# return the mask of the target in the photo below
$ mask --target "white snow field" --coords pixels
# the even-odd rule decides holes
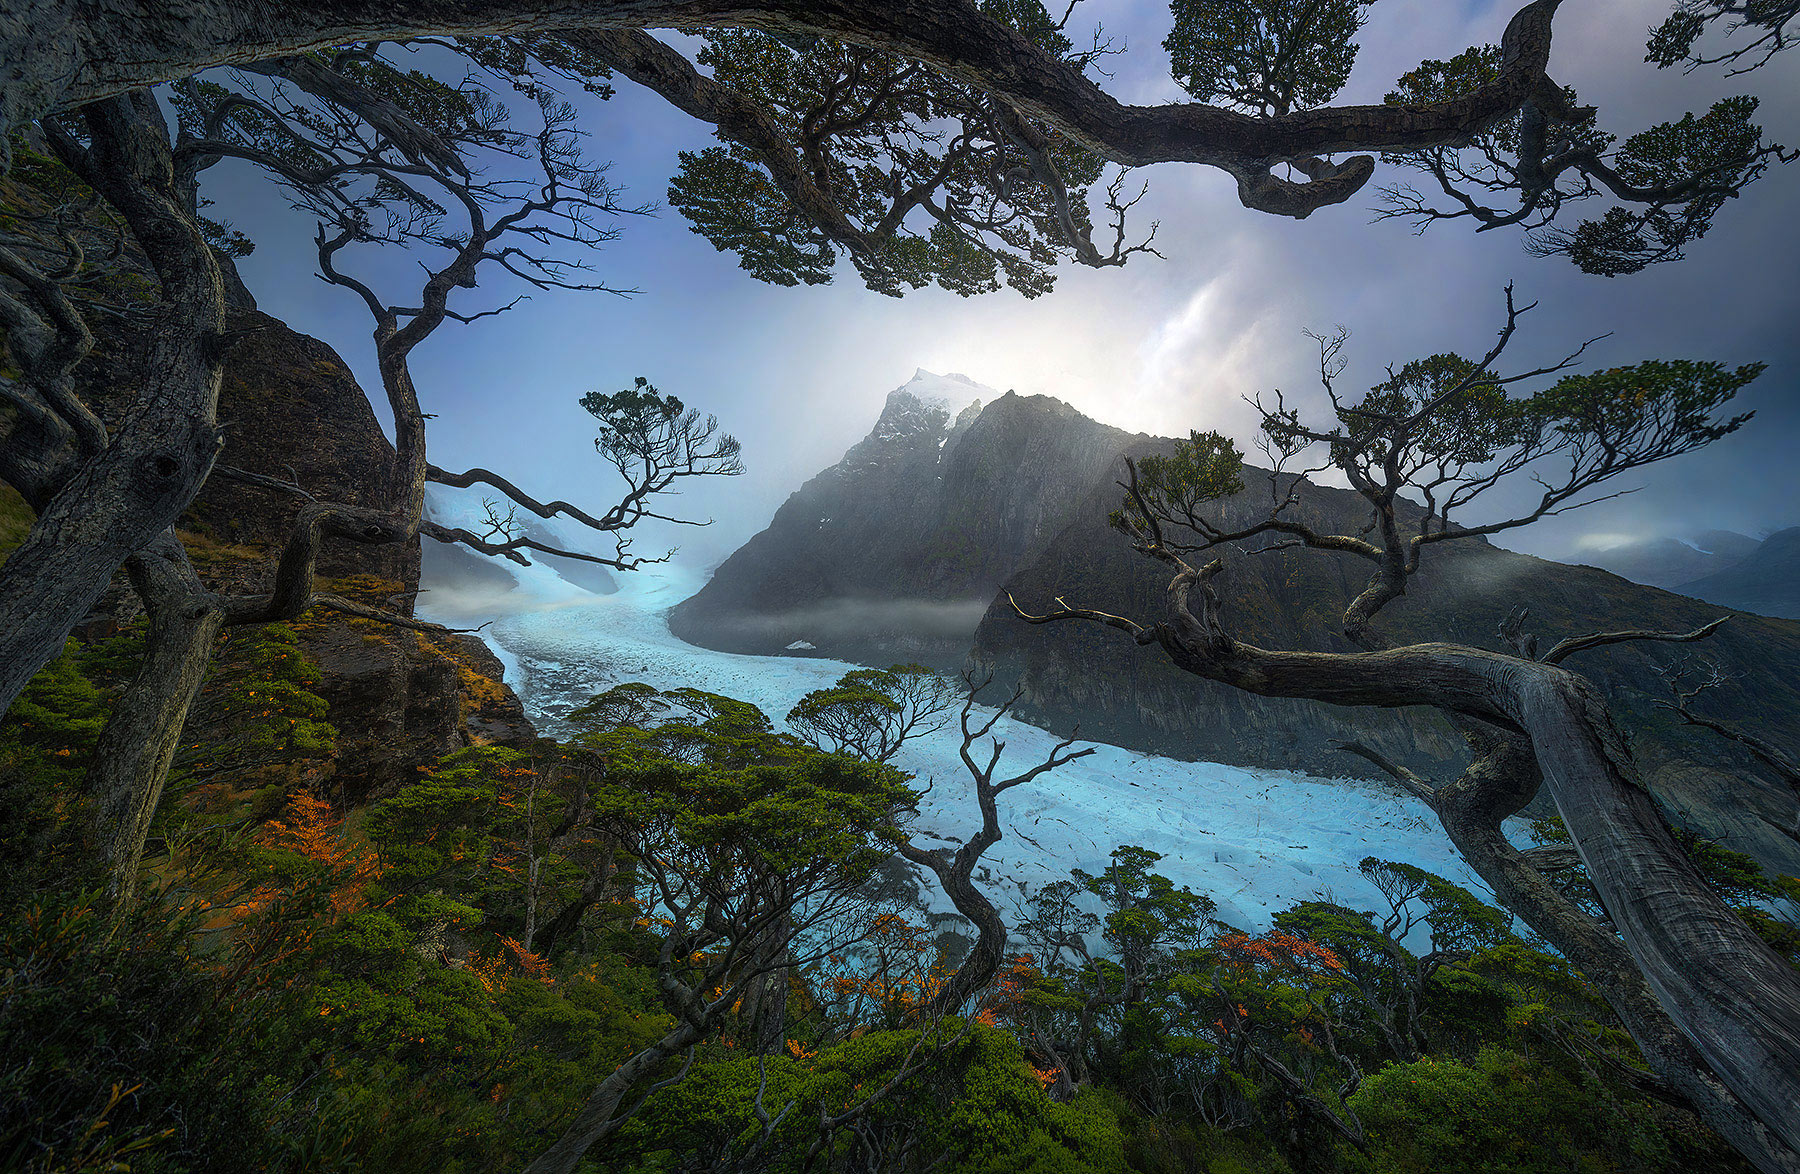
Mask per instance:
[[[1378,783],[1176,760],[1098,744],[1097,752],[1002,795],[1003,839],[985,855],[987,891],[1000,906],[1022,906],[1024,895],[1077,869],[1098,872],[1115,846],[1135,844],[1163,854],[1158,871],[1217,902],[1220,919],[1252,931],[1267,927],[1270,915],[1298,900],[1324,897],[1366,910],[1381,907],[1381,899],[1356,868],[1366,855],[1405,861],[1446,876],[1487,897],[1486,889],[1461,863],[1428,808]],[[734,655],[688,645],[670,634],[664,613],[703,585],[700,573],[673,563],[619,576],[620,591],[603,597],[570,585],[546,567],[504,565],[520,580],[519,590],[475,600],[426,591],[421,597],[420,616],[464,627],[497,616],[484,633],[506,665],[508,679],[543,732],[555,735],[563,715],[595,693],[621,682],[642,681],[661,689],[694,687],[755,703],[778,724],[804,693],[826,686],[855,666],[821,658]],[[953,721],[943,731],[904,746],[895,763],[932,787],[913,828],[921,845],[965,838],[979,823],[971,783],[957,753],[960,738]],[[1058,736],[1005,718],[994,729],[1007,746],[996,776],[1016,774],[1043,760]],[[951,908],[932,884],[923,896],[934,912]]]

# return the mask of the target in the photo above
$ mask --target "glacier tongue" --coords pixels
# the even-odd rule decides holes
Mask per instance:
[[[1220,918],[1248,930],[1265,927],[1271,914],[1298,900],[1324,898],[1371,910],[1382,902],[1356,866],[1366,855],[1407,861],[1485,893],[1422,804],[1378,783],[1174,760],[1101,744],[1096,752],[1002,796],[1004,839],[983,857],[989,897],[1004,909],[1023,907],[1026,894],[1077,869],[1098,872],[1115,846],[1133,843],[1164,854],[1158,871],[1218,902]],[[549,570],[518,567],[522,590],[505,597],[507,612],[488,630],[530,715],[547,734],[558,734],[563,716],[594,693],[623,681],[643,681],[662,689],[694,687],[753,702],[778,723],[803,694],[831,684],[854,665],[816,657],[757,657],[717,652],[682,643],[669,632],[664,612],[701,586],[701,577],[689,568],[670,564],[623,576],[616,595],[573,597]],[[895,763],[932,787],[912,830],[922,844],[966,837],[980,822],[952,728],[905,746]],[[1001,777],[1041,762],[1059,738],[1051,732],[1004,718],[994,731],[1006,744]],[[452,599],[421,595],[421,616],[459,625],[475,619]],[[929,885],[923,897],[934,911],[950,911],[947,901]]]

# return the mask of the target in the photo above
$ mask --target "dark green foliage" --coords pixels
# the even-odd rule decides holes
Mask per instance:
[[[1573,90],[1564,88],[1559,107],[1545,103],[1514,114],[1477,134],[1468,146],[1387,155],[1388,159],[1426,172],[1438,186],[1463,197],[1448,210],[1435,209],[1413,189],[1397,186],[1386,190],[1386,214],[1420,221],[1473,217],[1484,229],[1518,224],[1532,230],[1527,248],[1540,255],[1565,254],[1585,272],[1609,277],[1638,272],[1651,263],[1681,259],[1685,246],[1705,235],[1717,210],[1763,173],[1772,159],[1787,157],[1780,146],[1764,142],[1761,127],[1751,120],[1758,102],[1748,95],[1720,99],[1703,116],[1690,113],[1627,137],[1623,142],[1597,128],[1595,108],[1581,106]],[[1402,78],[1386,100],[1391,104],[1439,101],[1470,93],[1500,76],[1500,50],[1483,45],[1445,61],[1428,60]],[[1566,206],[1609,193],[1622,201],[1598,216],[1566,228],[1551,223]],[[1695,25],[1676,18],[1652,40],[1652,56],[1685,52]],[[1514,209],[1498,206],[1506,198],[1516,201]]]
[[[28,900],[48,884],[82,874],[91,863],[83,849],[83,782],[91,753],[109,713],[110,690],[133,670],[140,643],[134,634],[88,646],[68,640],[62,653],[32,679],[0,723],[0,894],[17,893],[1,900]]]
[[[621,502],[588,524],[607,533],[625,530],[647,517],[664,517],[651,511],[646,499],[670,489],[680,479],[697,476],[733,476],[743,473],[740,442],[729,434],[720,433],[717,417],[686,408],[679,398],[661,393],[640,375],[630,387],[614,393],[589,392],[580,397],[580,405],[599,422],[600,430],[594,441],[596,451],[614,466],[630,488]],[[629,546],[629,539],[619,539],[618,556],[623,559]]]
[[[826,283],[846,254],[869,289],[895,296],[933,283],[967,297],[1009,285],[1029,298],[1049,291],[1055,262],[1075,251],[1070,230],[1084,239],[1093,227],[1086,191],[1101,175],[1102,161],[1045,127],[1044,162],[1058,177],[1049,182],[978,93],[918,63],[826,39],[721,29],[709,31],[697,61],[713,78],[764,109],[801,170],[831,205],[836,226],[827,226],[795,204],[773,178],[781,169],[739,141],[682,154],[668,198],[697,231],[759,280],[785,285]],[[989,1],[981,7],[1060,56],[1072,47],[1036,0]]]
[[[802,1058],[782,1056],[763,1061],[718,1058],[699,1068],[628,1128],[621,1145],[649,1153],[652,1168],[694,1169],[697,1162],[749,1147],[760,1133],[754,1113],[760,1086],[763,1106],[771,1115],[792,1104],[757,1168],[775,1173],[804,1170],[821,1109],[835,1115],[885,1089],[856,1137],[847,1132],[824,1153],[847,1163],[869,1156],[868,1144],[881,1159],[875,1168],[900,1173],[932,1169],[963,1174],[992,1171],[1013,1174],[1121,1174],[1126,1168],[1118,1116],[1104,1097],[1086,1095],[1062,1105],[1047,1098],[1014,1037],[992,1028],[948,1022],[921,1043],[917,1031],[874,1032]],[[917,1070],[892,1083],[910,1060]]]
[[[1723,418],[1716,413],[1767,369],[1769,364],[1745,364],[1739,367],[1681,359],[1645,363],[1563,378],[1526,401],[1522,410],[1534,424],[1554,430],[1582,449],[1623,450],[1614,463],[1634,465],[1653,455],[1655,460],[1675,456],[1729,435],[1750,420],[1750,412]]]
[[[907,739],[933,733],[948,721],[947,712],[958,691],[950,681],[923,665],[905,664],[884,669],[858,669],[844,675],[834,686],[807,694],[786,716],[787,724],[812,745],[821,749],[881,762],[890,761]]]
[[[111,927],[93,894],[67,894],[8,909],[0,919],[0,1105],[0,1165],[10,1170],[261,1171],[281,1164],[283,1144],[277,1135],[279,1117],[300,1108],[281,1096],[299,1076],[292,1040],[291,998],[286,992],[224,977],[196,953],[195,925],[148,910]]]
[[[1683,62],[1690,68],[1701,65],[1727,65],[1733,74],[1756,69],[1793,43],[1793,30],[1789,27],[1800,15],[1800,4],[1793,0],[1677,0],[1670,15],[1652,31],[1646,46],[1646,60],[1664,68]],[[1697,43],[1711,25],[1722,22],[1732,40],[1727,40],[1711,55],[1698,51]]]
[[[10,785],[15,779],[23,785],[39,779],[46,790],[61,790],[74,786],[86,764],[86,757],[106,721],[105,695],[82,669],[82,646],[69,640],[61,654],[32,679],[0,726],[0,767]]]
[[[1143,549],[1159,544],[1177,552],[1201,549],[1263,533],[1280,533],[1317,548],[1352,552],[1378,563],[1391,556],[1402,578],[1415,572],[1424,546],[1469,535],[1451,525],[1477,499],[1512,475],[1542,468],[1540,503],[1512,520],[1485,523],[1479,534],[1525,525],[1621,474],[1689,452],[1739,430],[1751,414],[1724,414],[1736,393],[1761,375],[1763,363],[1731,367],[1713,361],[1652,361],[1564,377],[1526,396],[1510,393],[1516,382],[1455,354],[1439,354],[1405,364],[1358,400],[1334,396],[1331,423],[1316,427],[1279,399],[1261,407],[1264,450],[1274,458],[1278,486],[1287,467],[1320,447],[1381,518],[1389,515],[1393,530],[1366,528],[1356,535],[1322,535],[1282,515],[1300,499],[1296,482],[1268,517],[1234,533],[1211,516],[1210,504],[1242,491],[1241,457],[1233,442],[1216,433],[1194,433],[1170,455],[1150,454],[1135,461],[1134,491],[1108,520]],[[1319,339],[1328,383],[1342,370],[1345,335]],[[1424,514],[1404,520],[1395,506],[1402,493],[1423,497]]]
[[[892,814],[915,796],[894,769],[835,755],[795,753],[791,762],[741,766],[685,762],[656,755],[617,765],[616,786],[592,799],[602,820],[639,829],[648,842],[685,845],[691,856],[665,862],[682,872],[689,884],[730,886],[733,877],[760,870],[798,875],[824,868],[865,879],[886,856],[897,833],[891,826]]]
[[[1359,869],[1389,901],[1392,912],[1383,923],[1384,934],[1405,936],[1422,923],[1429,930],[1431,948],[1440,951],[1462,951],[1489,948],[1508,939],[1511,917],[1477,898],[1468,890],[1437,875],[1407,863],[1367,857],[1360,862]]]
[[[1096,876],[1077,869],[1071,873],[1074,883],[1098,900],[1103,914],[1099,929],[1114,958],[1127,974],[1143,976],[1156,969],[1158,961],[1198,946],[1210,927],[1216,906],[1212,899],[1176,885],[1152,869],[1162,855],[1140,847],[1128,845],[1114,849],[1108,867]]]
[[[815,229],[762,170],[740,151],[714,145],[697,152],[682,151],[679,155],[679,172],[669,191],[669,202],[719,251],[737,255],[740,266],[756,280],[781,286],[818,285],[831,282],[838,257],[836,246],[818,237]]]
[[[296,779],[321,766],[332,754],[337,731],[325,719],[329,706],[313,689],[320,683],[319,667],[300,646],[298,634],[287,624],[267,624],[231,633],[219,654],[202,703],[208,710],[232,715],[228,734],[216,744],[190,748],[182,763],[193,772],[208,775],[224,772],[276,774]]]
[[[448,885],[470,898],[487,897],[488,865],[508,831],[512,813],[501,808],[508,774],[525,774],[529,757],[524,752],[503,747],[475,747],[453,753],[401,793],[371,809],[367,825],[369,836],[382,854],[383,883],[401,892],[432,891]]]
[[[1706,235],[1714,214],[1745,184],[1758,176],[1767,165],[1758,154],[1762,128],[1751,120],[1759,103],[1755,97],[1737,96],[1717,102],[1703,115],[1686,114],[1677,122],[1660,124],[1624,140],[1614,156],[1613,166],[1628,183],[1648,190],[1690,184],[1698,193],[1684,200],[1639,211],[1611,208],[1601,219],[1582,222],[1561,242],[1583,271],[1610,276],[1636,272],[1652,261],[1680,257],[1685,245]]]
[[[1471,48],[1447,60],[1426,60],[1397,80],[1396,88],[1385,96],[1387,104],[1421,104],[1442,101],[1467,94],[1498,79],[1501,61],[1500,47],[1489,45]],[[1486,129],[1473,145],[1481,160],[1473,173],[1491,187],[1516,179],[1516,161],[1512,158],[1519,151],[1522,116],[1516,113]],[[1601,151],[1615,138],[1596,129],[1592,109],[1579,107],[1574,90],[1565,87],[1563,96],[1579,117],[1567,124],[1552,119],[1545,129],[1546,137],[1562,137],[1573,145]],[[1398,154],[1388,157],[1396,162],[1418,165],[1443,156]]]
[[[875,873],[914,794],[899,771],[779,735],[757,707],[703,690],[617,686],[577,711],[577,747],[473,747],[445,758],[392,798],[346,820],[310,787],[330,749],[329,726],[310,741],[313,670],[282,628],[232,643],[211,686],[219,724],[196,761],[233,764],[240,834],[206,846],[194,835],[158,863],[176,883],[159,898],[111,927],[88,896],[35,897],[10,888],[0,926],[0,1101],[28,1109],[0,1117],[0,1161],[28,1170],[130,1167],[137,1171],[372,1170],[444,1174],[520,1167],[559,1132],[597,1082],[671,1029],[655,960],[676,927],[656,893],[707,894],[705,923],[725,927],[779,894],[802,925],[813,910]],[[1122,846],[1104,869],[1037,892],[1017,929],[1036,954],[1006,969],[977,1022],[920,1020],[918,999],[888,1000],[862,1021],[839,1018],[811,988],[906,979],[844,956],[792,975],[784,1048],[757,1061],[736,1017],[699,1046],[692,1069],[593,1155],[606,1169],[684,1171],[735,1154],[762,1171],[855,1169],[873,1147],[889,1170],[1056,1172],[1478,1169],[1571,1171],[1733,1169],[1708,1133],[1615,1080],[1636,1055],[1605,1006],[1565,962],[1509,935],[1505,917],[1462,888],[1403,861],[1363,861],[1389,906],[1374,913],[1311,901],[1278,914],[1275,931],[1257,937],[1214,925],[1212,903],[1157,874],[1157,853]],[[48,795],[66,794],[137,647],[133,636],[67,654],[39,677],[4,730],[9,769],[29,765]],[[1725,892],[1746,903],[1791,894],[1732,854],[1698,842],[1691,849]],[[1365,1159],[1275,1072],[1278,1064],[1330,1112],[1355,1115],[1370,1138]],[[568,908],[576,914],[553,959],[532,951],[531,933]],[[926,973],[931,940],[902,927],[895,942]],[[710,962],[684,945],[673,976],[690,979]],[[819,1134],[819,1114],[850,1111],[858,1125]],[[881,684],[874,672],[839,685],[853,691]],[[39,880],[70,894],[75,872]]]
[[[1360,1116],[1373,1139],[1368,1157],[1350,1156],[1347,1169],[1382,1174],[1432,1174],[1451,1169],[1478,1174],[1594,1174],[1681,1169],[1646,1104],[1626,1104],[1591,1078],[1581,1078],[1520,1054],[1489,1048],[1468,1061],[1428,1058],[1412,1064],[1392,1065],[1370,1076],[1346,1104]]]
[[[1497,450],[1524,439],[1525,416],[1508,398],[1503,387],[1493,382],[1496,376],[1457,354],[1440,354],[1406,363],[1387,380],[1373,387],[1356,406],[1359,413],[1345,420],[1352,438],[1372,441],[1371,455],[1383,458],[1401,447],[1378,431],[1380,420],[1416,415],[1443,398],[1442,406],[1424,417],[1415,435],[1419,449],[1458,464],[1479,464],[1492,459]]]
[[[481,911],[446,899],[413,901],[392,912],[376,910],[357,913],[320,940],[317,957],[322,972],[311,994],[320,1019],[326,1021],[332,1044],[354,1053],[403,1059],[412,1065],[434,1069],[454,1064],[464,1057],[493,1055],[508,1041],[510,1024],[491,1003],[481,978],[467,969],[446,967],[431,938],[472,930],[480,923]]]
[[[1198,102],[1220,102],[1255,114],[1276,115],[1325,104],[1344,87],[1359,49],[1354,40],[1374,0],[1173,0],[1174,30],[1164,41],[1176,80]]]
[[[587,736],[604,734],[626,726],[642,727],[653,723],[658,713],[661,694],[653,686],[640,682],[631,682],[615,686],[592,697],[568,715],[567,722]]]
[[[295,629],[283,623],[233,629],[220,641],[208,677],[191,711],[147,845],[146,862],[153,868],[173,867],[205,873],[228,888],[275,867],[267,852],[253,842],[253,832],[264,821],[277,816],[292,797],[327,791],[333,770],[337,731],[326,719],[328,704],[316,692],[321,670],[301,646]],[[124,667],[136,653],[135,638],[123,637],[97,645],[85,658],[101,679],[124,680]]]
[[[1243,456],[1234,441],[1218,432],[1190,432],[1188,439],[1177,441],[1172,455],[1149,454],[1136,461],[1137,488],[1147,502],[1175,517],[1193,516],[1202,505],[1242,492]],[[1149,533],[1141,526],[1141,513],[1128,496],[1123,508],[1109,515],[1110,524],[1135,539],[1146,539]]]

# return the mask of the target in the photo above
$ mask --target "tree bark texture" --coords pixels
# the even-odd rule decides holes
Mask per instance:
[[[980,856],[999,836],[981,843],[986,837],[979,834],[950,859],[905,842],[898,850],[905,859],[932,871],[957,911],[976,927],[977,937],[955,972],[930,1001],[934,1012],[955,1014],[990,983],[1004,961],[1008,931],[998,911],[973,882],[971,873]],[[969,844],[980,844],[971,854]]]
[[[1519,811],[1536,795],[1539,779],[1529,748],[1510,742],[1489,746],[1463,777],[1435,790],[1409,772],[1385,763],[1413,793],[1433,807],[1455,847],[1507,909],[1513,910],[1592,982],[1613,1009],[1652,1068],[1670,1088],[1764,1174],[1800,1174],[1800,1153],[1782,1141],[1723,1083],[1667,1013],[1623,943],[1556,889],[1503,832],[1503,821]]]
[[[166,531],[149,551],[133,557],[127,565],[150,618],[143,663],[119,699],[101,733],[86,783],[93,822],[108,874],[108,893],[117,909],[132,901],[144,846],[188,713],[204,682],[216,641],[227,615],[222,599],[201,587],[175,534]]]
[[[27,681],[60,651],[65,638],[105,591],[116,568],[172,525],[198,492],[222,444],[215,414],[221,379],[225,306],[220,271],[195,222],[185,214],[173,188],[173,164],[165,125],[149,94],[139,93],[110,100],[85,112],[92,139],[92,165],[83,175],[126,219],[156,269],[167,310],[149,333],[144,386],[100,453],[86,462],[45,504],[27,537],[0,568],[0,712],[7,710]]]

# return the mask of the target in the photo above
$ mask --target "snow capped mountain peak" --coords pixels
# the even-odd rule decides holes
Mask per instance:
[[[911,379],[893,394],[906,393],[935,406],[942,406],[953,411],[959,409],[972,399],[989,400],[999,397],[999,392],[960,373],[937,374],[921,367],[917,369]]]

